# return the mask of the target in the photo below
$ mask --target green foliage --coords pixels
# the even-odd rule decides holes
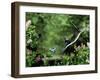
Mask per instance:
[[[34,58],[35,56],[34,52],[31,54],[26,54],[26,66],[31,67],[34,62],[35,64]]]
[[[76,15],[62,14],[44,13],[35,13],[27,12],[26,15],[26,23],[29,20],[31,20],[31,24],[26,31],[26,47],[28,46],[32,48],[32,50],[30,54],[29,55],[27,49],[26,52],[26,65],[27,67],[31,67],[36,64],[35,60],[36,54],[39,54],[44,57],[42,58],[44,62],[43,66],[51,66],[49,62],[49,58],[51,60],[53,65],[74,65],[85,64],[89,64],[89,48],[86,44],[83,48],[83,45],[80,45],[80,49],[78,45],[73,52],[69,53],[70,55],[67,54],[62,52],[63,48],[66,46],[64,40],[65,39],[71,40],[71,41],[76,38],[72,36],[75,34],[76,30],[75,26],[77,26],[77,29],[81,31],[83,29],[88,28],[89,30],[89,16],[87,15]],[[89,31],[84,31],[80,37],[84,39],[83,44],[85,41],[85,43],[89,42]],[[51,48],[56,48],[56,49],[55,53],[49,50]],[[73,22],[74,24],[74,25],[72,24]],[[35,47],[36,49],[36,50],[34,49]],[[59,58],[56,57],[58,56]]]

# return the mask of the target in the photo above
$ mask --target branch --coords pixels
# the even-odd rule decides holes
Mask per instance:
[[[70,23],[74,26],[77,31],[80,31],[74,23],[73,24],[71,20]]]
[[[78,39],[82,33],[83,32],[88,29],[82,29],[81,32],[79,32],[77,36],[74,40],[75,41],[73,41],[66,46],[63,50],[63,52],[70,46],[74,44]]]

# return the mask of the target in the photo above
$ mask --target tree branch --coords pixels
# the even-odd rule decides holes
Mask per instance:
[[[74,26],[77,31],[80,31],[74,23],[73,24],[71,20],[70,23]]]
[[[78,39],[82,33],[83,32],[88,29],[84,29],[82,30],[81,30],[73,41],[66,46],[63,50],[63,52],[70,46],[74,44]]]

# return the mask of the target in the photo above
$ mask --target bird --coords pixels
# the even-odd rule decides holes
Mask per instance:
[[[56,52],[56,48],[49,48],[50,51],[54,53]]]

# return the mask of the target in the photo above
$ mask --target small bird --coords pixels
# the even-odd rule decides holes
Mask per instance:
[[[54,53],[56,52],[56,48],[49,48],[50,51]]]

